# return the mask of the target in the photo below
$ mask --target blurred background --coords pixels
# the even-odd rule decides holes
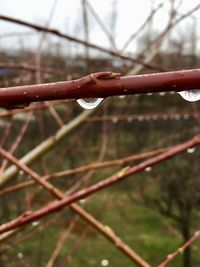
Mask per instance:
[[[200,22],[199,1],[175,0],[160,1],[156,0],[127,1],[117,0],[75,0],[71,1],[57,0],[30,1],[20,0],[0,0],[0,88],[76,79],[94,72],[103,71],[119,72],[123,75],[133,75],[156,72],[160,69],[169,70],[193,69],[200,67]],[[88,115],[71,131],[67,131],[60,142],[55,141],[46,148],[41,148],[56,134],[85,112],[75,100],[32,103],[29,109],[12,111],[0,108],[0,146],[19,159],[28,156],[26,163],[43,177],[50,175],[55,179],[49,181],[64,193],[69,194],[102,180],[110,176],[125,167],[135,165],[146,159],[133,160],[126,157],[150,151],[155,151],[181,143],[199,134],[200,122],[199,102],[187,102],[174,92],[130,96],[110,97]],[[79,205],[114,232],[145,260],[154,266],[158,265],[170,253],[186,242],[199,227],[200,203],[200,169],[199,162],[200,150],[192,149],[152,168],[150,167],[122,182],[79,201]],[[6,236],[0,235],[0,267],[58,266],[83,267],[94,266],[128,267],[136,265],[71,209],[66,209],[41,219]],[[0,224],[10,221],[29,209],[36,210],[55,198],[39,185],[19,187],[15,186],[31,181],[31,177],[21,171],[11,172],[11,164],[1,156],[0,175],[0,191]],[[200,266],[200,242],[196,241],[193,246],[174,260],[170,266]],[[59,31],[62,37],[13,22],[12,18]],[[95,164],[125,158],[127,160],[105,167],[97,168]],[[158,70],[145,67],[137,61],[156,66]],[[135,59],[135,63],[131,60],[125,60],[120,55]],[[78,166],[89,166],[79,172]],[[37,150],[41,151],[33,157],[31,153]],[[94,44],[98,45],[96,49],[90,48]],[[119,55],[112,56],[112,51]]]

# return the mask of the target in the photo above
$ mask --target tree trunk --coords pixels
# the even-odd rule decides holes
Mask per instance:
[[[191,267],[191,247],[189,247],[184,251],[183,258],[183,267]],[[190,238],[190,223],[187,221],[183,223],[182,230],[183,239],[184,243],[188,241]]]

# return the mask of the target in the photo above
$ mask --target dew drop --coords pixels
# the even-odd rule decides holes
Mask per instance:
[[[192,102],[200,100],[200,90],[192,90],[190,91],[184,91],[178,92],[181,96],[182,98],[188,101]]]
[[[93,109],[97,107],[104,99],[105,98],[88,98],[84,99],[78,99],[76,100],[77,102],[82,108],[87,109]]]

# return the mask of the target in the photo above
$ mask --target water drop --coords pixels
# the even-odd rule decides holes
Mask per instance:
[[[149,166],[150,167],[146,167],[145,170],[146,172],[150,172],[152,168]]]
[[[19,252],[17,254],[17,258],[19,259],[23,259],[23,253]]]
[[[192,102],[200,100],[200,90],[192,90],[190,91],[184,91],[178,92],[181,96],[182,98],[188,101]]]
[[[97,107],[104,99],[105,98],[88,98],[84,99],[78,99],[76,100],[77,102],[82,108],[87,109],[93,109]]]
[[[24,171],[20,170],[19,172],[19,176],[23,176],[24,175]]]
[[[120,95],[119,97],[120,99],[124,99],[125,97],[125,95]]]
[[[188,154],[189,152],[190,154],[195,152],[195,148],[194,147],[192,148],[188,148],[187,150]]]
[[[35,227],[39,225],[41,223],[38,221],[33,221],[32,224],[33,227]]]
[[[128,117],[127,120],[127,122],[131,123],[133,121],[132,117]]]
[[[160,92],[159,95],[162,96],[166,95],[166,92]]]
[[[189,115],[188,114],[184,114],[183,117],[185,119],[189,119]]]
[[[86,201],[86,199],[82,198],[84,199],[80,199],[79,202],[80,204],[84,204]]]
[[[113,123],[117,123],[118,122],[118,118],[117,117],[113,117],[112,120]]]
[[[101,262],[101,266],[108,266],[109,265],[109,261],[106,259],[102,259]]]

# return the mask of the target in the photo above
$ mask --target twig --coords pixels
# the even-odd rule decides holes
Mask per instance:
[[[0,226],[0,233],[2,233],[11,230],[43,217],[47,215],[60,210],[66,206],[82,198],[84,198],[96,192],[108,187],[121,181],[132,175],[142,171],[146,168],[157,164],[161,162],[171,158],[178,154],[182,153],[189,148],[191,148],[200,145],[200,136],[196,136],[188,141],[179,145],[175,146],[158,156],[150,159],[130,168],[123,169],[122,171],[104,180],[85,189],[79,191],[68,197],[66,197],[59,201],[54,201],[49,203],[48,205],[41,208],[36,211],[32,212],[29,214],[25,214],[11,221]],[[0,149],[1,154],[5,156],[7,155],[7,152],[2,149]],[[42,184],[47,182],[42,180]]]
[[[164,149],[160,149],[147,152],[145,152],[122,158],[110,161],[101,162],[93,163],[84,166],[78,167],[74,169],[70,169],[63,171],[43,176],[42,178],[47,180],[57,178],[69,176],[74,174],[78,174],[86,172],[91,170],[95,170],[103,168],[108,168],[116,166],[120,166],[124,164],[130,163],[130,162],[147,158],[160,154],[168,149],[166,148]],[[0,191],[0,197],[11,192],[23,189],[35,184],[33,181],[25,181],[27,182],[20,183],[10,187],[8,187]]]
[[[33,162],[37,159],[39,158],[46,152],[53,148],[59,142],[64,138],[66,137],[66,135],[70,133],[83,123],[87,117],[94,113],[94,110],[88,110],[90,111],[85,111],[80,114],[74,119],[60,129],[53,135],[48,138],[37,146],[23,157],[19,160],[25,164],[29,164]],[[17,174],[18,170],[17,166],[12,166],[10,167],[4,171],[4,173],[0,175],[0,187],[2,186],[10,180]]]
[[[134,63],[141,64],[146,67],[151,69],[158,70],[162,71],[162,68],[153,65],[149,63],[145,63],[141,60],[137,58],[133,58],[129,56],[125,55],[107,48],[105,48],[93,43],[86,42],[83,40],[76,37],[65,34],[56,29],[49,28],[42,26],[41,26],[22,20],[7,16],[1,15],[0,16],[0,20],[4,20],[13,23],[28,27],[38,31],[45,32],[55,35],[67,40],[81,44],[108,54],[112,56],[115,56],[120,58],[126,60],[130,61]]]
[[[96,229],[109,240],[121,251],[126,255],[134,262],[139,266],[145,267],[149,267],[151,266],[147,263],[136,253],[127,245],[113,232],[107,230],[107,228],[86,211],[76,204],[71,202],[72,203],[68,203],[72,209],[78,213],[79,215]],[[24,164],[20,162],[13,156],[2,148],[0,148],[0,154],[9,160],[19,168],[32,177],[34,180],[45,188],[57,198],[60,199],[61,202],[65,200],[65,196],[62,192],[47,181],[43,179],[34,171],[28,167]],[[24,219],[30,221],[30,217],[34,214],[39,212],[39,218],[42,213],[39,210],[35,212],[31,211],[28,211],[23,214],[11,222],[9,222],[0,226],[0,233],[4,233],[6,231],[6,225],[14,226],[17,221],[17,227],[22,226]],[[45,210],[51,212],[51,206],[56,203],[60,203],[57,201],[50,204],[46,204],[48,205],[40,210]],[[11,230],[13,229],[8,229]]]
[[[192,237],[181,247],[176,250],[176,251],[172,253],[167,256],[166,260],[164,260],[160,265],[159,263],[158,267],[164,267],[168,265],[168,264],[174,260],[174,258],[183,253],[187,248],[191,246],[193,242],[197,240],[200,236],[200,230],[199,230],[197,231],[196,231]]]

